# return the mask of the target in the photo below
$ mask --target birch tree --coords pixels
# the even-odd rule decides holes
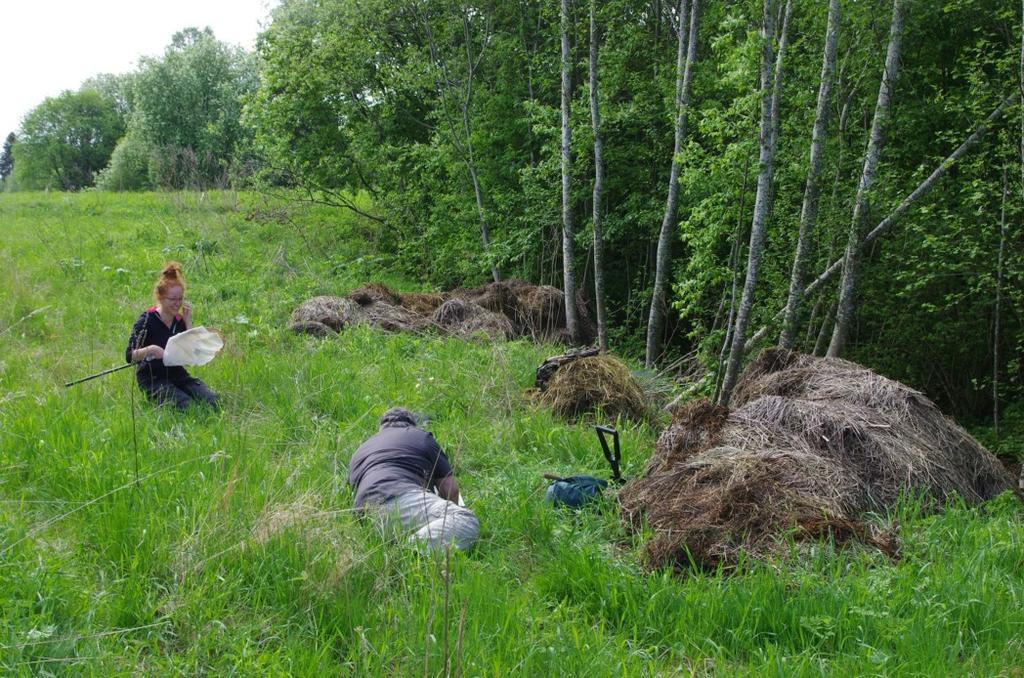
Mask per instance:
[[[828,121],[830,95],[836,59],[840,13],[839,0],[830,0],[828,14],[825,45],[810,153],[809,165],[801,211],[798,240],[791,277],[788,299],[779,345],[790,350],[794,344],[802,305],[806,273],[805,269],[810,247],[810,236],[816,224],[820,192],[820,178]]]
[[[770,210],[771,186],[774,174],[774,160],[777,147],[777,123],[774,118],[778,113],[778,91],[781,85],[782,58],[785,52],[786,36],[791,10],[791,1],[787,1],[779,43],[778,59],[774,58],[774,14],[772,0],[765,0],[763,9],[760,87],[761,91],[761,109],[759,163],[759,171],[748,252],[747,272],[740,304],[733,329],[732,343],[718,404],[727,405],[736,382],[744,353],[745,333],[750,320],[766,234],[767,218]]]
[[[721,392],[727,355],[731,348],[732,333],[734,325],[733,321],[735,313],[739,271],[739,264],[741,257],[741,244],[744,232],[742,228],[750,160],[749,155],[745,164],[738,203],[737,220],[733,235],[733,241],[730,249],[729,266],[730,275],[729,290],[729,309],[727,318],[725,322],[726,333],[719,354],[714,393],[712,401],[718,402]]]
[[[687,123],[693,67],[695,59],[700,7],[699,0],[693,0],[692,7],[687,0],[680,0],[678,11],[676,89],[675,105],[676,113],[673,153],[670,167],[668,191],[665,210],[659,236],[656,258],[654,282],[647,331],[645,362],[647,368],[653,367],[659,355],[661,338],[666,312],[666,292],[672,235],[676,225],[680,167],[679,157]]]
[[[972,133],[948,156],[939,163],[929,176],[901,201],[899,205],[871,230],[860,243],[861,250],[868,247],[892,228],[913,204],[929,193],[943,176],[986,135],[993,125],[1001,118],[1008,108],[1022,97],[1015,91],[1006,97]],[[836,277],[841,271],[845,260],[845,256],[831,262],[804,290],[805,297],[814,294]],[[744,350],[749,351],[766,336],[769,330],[767,325],[760,328],[746,343]],[[782,317],[784,309],[775,314],[775,320]],[[1022,167],[1024,167],[1024,150],[1022,150]]]
[[[602,351],[607,351],[608,347],[604,271],[604,244],[602,228],[602,205],[604,170],[603,159],[603,145],[598,94],[598,68],[599,34],[597,26],[596,13],[597,0],[591,0],[590,7],[589,81],[590,95],[590,104],[594,143],[594,181],[592,199],[593,206],[594,272],[595,299],[598,339],[598,345]]]
[[[563,287],[566,316],[566,328],[573,342],[579,342],[579,330],[576,303],[576,291],[574,265],[574,232],[571,202],[571,130],[570,126],[571,86],[571,61],[569,35],[571,29],[569,0],[561,0],[560,30],[561,36],[561,163],[562,209],[563,281]]]
[[[999,392],[998,388],[999,374],[999,347],[1001,324],[1001,313],[1003,278],[1004,252],[1006,237],[1006,205],[1008,194],[1008,172],[1004,166],[1003,181],[1003,188],[1001,206],[1000,236],[998,256],[995,309],[993,335],[993,424],[995,436],[998,444],[1000,432]],[[1020,161],[1022,199],[1024,199],[1024,0],[1022,1],[1021,45],[1019,67],[1019,98],[1021,105],[1020,138]]]
[[[1000,357],[999,346],[1000,342],[1004,252],[1006,235],[1006,206],[1008,191],[1008,171],[1004,165],[1000,217],[1000,233],[998,253],[993,326],[993,382],[992,386],[993,406],[993,424],[996,441],[999,442],[999,361]]]
[[[870,209],[869,201],[884,140],[883,135],[885,124],[888,118],[892,89],[897,75],[905,11],[904,0],[894,0],[887,53],[860,180],[857,191],[848,241],[843,261],[843,273],[840,285],[835,323],[827,357],[839,357],[845,347],[853,320],[855,309],[856,284],[865,225]]]
[[[465,61],[462,82],[456,81],[435,37],[430,16],[420,15],[426,35],[432,63],[436,65],[438,72],[436,84],[446,124],[455,150],[465,167],[472,183],[482,245],[485,253],[491,254],[491,238],[483,190],[479,176],[473,143],[473,131],[470,113],[474,95],[474,82],[477,69],[491,40],[493,27],[490,13],[481,18],[484,23],[479,50],[474,53],[474,43],[469,10],[463,7],[459,18],[464,46],[463,53],[458,58]],[[501,270],[493,260],[490,266],[493,281],[501,281]]]

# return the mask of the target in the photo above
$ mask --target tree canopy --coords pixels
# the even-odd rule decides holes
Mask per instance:
[[[132,82],[130,125],[133,134],[125,139],[140,138],[152,149],[148,178],[155,186],[177,188],[226,185],[232,162],[241,152],[248,136],[240,121],[241,98],[256,86],[256,72],[250,55],[217,40],[210,29],[188,28],[175,34],[162,57],[143,58]]]
[[[116,142],[124,130],[124,124],[113,100],[96,90],[86,88],[76,92],[66,91],[56,97],[49,98],[28,113],[23,120],[19,137],[13,149],[15,179],[20,189],[40,189],[78,190],[92,185],[96,173],[107,165]]]

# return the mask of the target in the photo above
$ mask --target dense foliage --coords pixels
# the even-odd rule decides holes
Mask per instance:
[[[133,83],[133,100],[130,130],[126,143],[141,139],[152,148],[148,177],[153,185],[165,188],[200,188],[206,186],[227,186],[233,162],[241,161],[248,134],[240,123],[241,97],[255,87],[256,77],[251,55],[218,41],[209,28],[202,31],[192,28],[175,34],[163,57],[142,59]]]
[[[228,185],[232,179],[252,174],[251,133],[241,122],[242,97],[256,88],[257,76],[252,54],[218,41],[209,29],[188,28],[175,34],[162,56],[141,58],[138,71],[122,75],[102,74],[86,80],[77,92],[66,92],[35,107],[23,120],[15,151],[17,188],[21,190],[55,189],[72,191],[96,185],[106,190],[193,189]]]
[[[261,41],[262,83],[247,112],[276,181],[293,181],[332,203],[343,190],[365,190],[375,197],[375,214],[387,224],[383,246],[413,274],[441,287],[484,280],[494,260],[509,274],[559,284],[558,19],[550,3],[353,2],[349,0],[285,0]],[[993,342],[1000,344],[999,380],[1015,393],[1022,385],[1024,271],[1019,227],[1006,231],[1001,336],[992,338],[1003,168],[1017,159],[1019,106],[869,253],[849,356],[919,386],[961,413],[980,413],[991,399]],[[719,353],[734,273],[741,275],[756,179],[760,2],[709,4],[702,15],[689,136],[682,154],[680,224],[672,299],[682,321],[671,327],[677,351],[696,344],[708,360]],[[606,139],[606,238],[615,263],[607,274],[612,324],[618,350],[637,351],[652,278],[652,249],[663,207],[672,140],[675,6],[613,2],[599,3],[601,101]],[[965,0],[936,7],[911,2],[879,179],[870,198],[869,227],[878,223],[1017,86],[1019,17],[1005,2]],[[843,3],[837,76],[822,175],[825,185],[813,249],[813,275],[842,253],[885,54],[891,2]],[[758,290],[755,324],[767,323],[785,302],[807,162],[825,27],[825,3],[795,2],[783,72],[779,141],[767,253]],[[586,86],[578,85],[574,105],[574,207],[577,224],[589,223],[591,140]],[[812,351],[835,294],[828,288],[806,304],[817,309],[799,347]],[[573,27],[576,83],[586,80],[587,12],[578,5]],[[469,162],[479,178],[493,247],[483,250]],[[1018,225],[1024,215],[1019,172],[1012,168],[1006,220]],[[581,271],[589,265],[587,228],[579,229]]]
[[[18,187],[24,190],[76,190],[92,185],[95,175],[107,165],[116,142],[124,130],[124,123],[116,108],[114,101],[97,90],[84,88],[78,92],[66,91],[56,97],[49,98],[26,115],[22,123],[20,133],[13,147],[14,175]]]

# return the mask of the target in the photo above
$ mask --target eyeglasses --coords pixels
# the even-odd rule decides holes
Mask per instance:
[[[184,297],[162,297],[163,301],[170,302],[182,302],[184,299]]]

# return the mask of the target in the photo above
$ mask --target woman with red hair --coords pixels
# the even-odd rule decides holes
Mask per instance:
[[[192,307],[185,299],[185,282],[180,264],[172,261],[165,264],[154,287],[155,305],[144,311],[135,323],[126,348],[126,362],[136,363],[136,377],[142,391],[156,404],[170,404],[180,409],[185,409],[194,401],[206,403],[214,408],[218,406],[216,394],[201,380],[191,376],[182,366],[166,366],[163,362],[164,350],[170,337],[192,328]]]

